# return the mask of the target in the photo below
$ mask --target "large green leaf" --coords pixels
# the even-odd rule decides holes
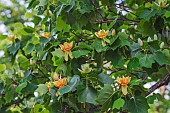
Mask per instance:
[[[154,58],[157,63],[161,65],[165,64],[170,65],[170,61],[167,56],[166,56],[161,52],[155,52],[154,54]]]
[[[138,58],[134,58],[130,60],[127,66],[127,70],[130,71],[132,70],[130,69],[138,69],[139,65],[139,59]]]
[[[87,43],[81,42],[80,42],[78,46],[81,48],[88,49],[89,50],[93,50],[93,47],[90,45],[85,44]]]
[[[30,54],[34,49],[35,45],[34,47],[34,44],[30,43],[24,48],[24,50],[26,54]]]
[[[60,58],[64,56],[64,52],[60,49],[55,49],[55,51],[51,52],[53,56],[56,56]]]
[[[152,63],[156,62],[154,60],[154,56],[151,54],[141,54],[136,57],[140,60],[139,61],[140,66],[150,68],[152,67]]]
[[[78,58],[84,55],[86,55],[91,52],[87,50],[76,50],[78,51],[73,51],[72,53],[74,58]]]
[[[130,113],[148,113],[149,106],[147,102],[146,98],[140,96],[136,96],[138,97],[131,98],[128,103],[128,109]]]
[[[104,110],[107,110],[110,106],[111,108],[111,101],[114,94],[113,87],[111,85],[107,84],[105,84],[102,90],[101,89],[98,98],[97,96],[96,102],[101,105],[102,105]]]
[[[116,100],[115,99],[112,109],[117,108],[115,109],[120,109],[122,106],[123,108],[123,106],[125,102],[122,98],[120,98]]]
[[[14,55],[18,50],[20,47],[20,42],[18,42],[14,44],[9,48],[10,53]]]
[[[48,89],[46,85],[44,84],[39,84],[37,89],[35,91],[40,93],[40,95],[42,95],[46,93],[47,93]]]
[[[56,24],[56,28],[58,31],[62,31],[65,27],[67,24],[66,25],[65,21],[63,21],[62,17],[58,17]]]
[[[111,84],[115,81],[110,77],[108,77],[110,76],[103,73],[100,73],[98,76],[98,80],[104,84]]]
[[[155,8],[155,10],[151,10],[145,9],[140,15],[140,16],[138,17],[143,18],[147,20],[148,20],[152,17],[156,15],[155,14],[158,12]]]
[[[101,43],[102,39],[97,39],[92,43],[94,44],[92,44],[96,51],[99,52],[106,51],[107,47],[108,46],[104,47],[102,45],[102,41]]]
[[[168,18],[170,17],[170,11],[166,11],[164,15],[167,19]]]
[[[19,85],[18,86],[16,89],[16,92],[20,92],[21,90],[27,86],[27,82],[24,82]]]
[[[85,102],[93,104],[95,104],[95,100],[97,95],[97,91],[92,87],[86,86],[88,87],[84,86],[82,86],[82,85],[78,87],[78,101],[81,102]]]

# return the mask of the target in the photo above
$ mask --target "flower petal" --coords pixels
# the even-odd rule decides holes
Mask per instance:
[[[124,95],[127,95],[128,91],[127,93],[127,85],[123,85],[121,86],[122,92]]]

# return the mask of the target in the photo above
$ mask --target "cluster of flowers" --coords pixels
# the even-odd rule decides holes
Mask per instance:
[[[65,61],[68,61],[68,57],[70,57],[72,60],[73,58],[71,50],[73,46],[73,42],[64,42],[66,43],[62,44],[59,45],[61,50],[64,52],[64,57]],[[122,76],[124,77],[118,79],[117,82],[120,84],[122,92],[125,95],[127,95],[128,91],[127,93],[127,88],[129,83],[131,79],[131,77],[126,77]],[[67,78],[61,78],[61,76],[59,77],[57,73],[54,73],[54,79],[55,81],[53,83],[56,88],[60,88],[67,85]],[[106,43],[110,43],[110,40],[105,37],[108,36],[109,31],[101,30],[97,32],[95,32],[95,35],[100,39],[102,39],[102,46],[106,46]],[[83,73],[88,73],[92,70],[91,67],[90,69],[88,64],[84,64],[86,65],[82,65],[82,70],[79,69],[80,72]],[[49,32],[45,32],[44,34],[43,32],[43,37],[48,38],[50,38],[50,34]],[[47,86],[48,86],[48,90],[50,90],[51,82],[49,82]],[[112,36],[115,36],[115,31],[113,28],[112,32]],[[10,36],[12,35],[8,36],[8,40],[12,41],[12,36]],[[57,95],[60,93],[58,92],[55,94]]]

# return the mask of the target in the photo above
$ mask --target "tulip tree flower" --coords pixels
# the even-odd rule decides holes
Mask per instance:
[[[53,82],[54,86],[58,88],[60,88],[67,85],[67,79],[65,78],[61,78],[57,80],[58,81]]]
[[[102,39],[102,45],[103,47],[106,46],[106,43],[110,43],[110,40],[105,37],[107,36],[109,31],[101,30],[97,32],[95,32],[95,34],[98,38]]]
[[[62,44],[59,45],[61,49],[64,53],[64,57],[65,61],[68,61],[68,55],[72,60],[73,58],[71,50],[73,45],[73,42],[67,43],[69,42],[65,42],[62,46]]]
[[[127,94],[127,87],[129,86],[127,86],[129,83],[131,79],[131,77],[127,76],[129,77],[124,77],[123,75],[123,77],[118,79],[118,82],[121,86],[122,93],[125,95]]]
[[[44,34],[43,32],[43,37],[48,38],[50,38],[50,33],[49,32],[45,32]]]
[[[91,72],[92,68],[89,67],[89,64],[82,64],[81,67],[81,69],[77,69],[82,73],[87,73]]]

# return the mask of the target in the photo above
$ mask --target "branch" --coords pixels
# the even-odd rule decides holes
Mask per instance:
[[[104,20],[104,17],[103,16],[97,8],[94,2],[94,0],[91,0],[92,4],[93,5],[95,10],[99,13],[99,14]]]
[[[21,99],[17,100],[16,100],[6,104],[3,106],[2,105],[2,109],[6,109],[8,107],[12,105],[17,105],[21,103],[25,98],[27,98],[31,97],[31,94],[29,94],[25,96]]]
[[[117,18],[109,18],[111,19],[99,20],[95,20],[92,22],[97,23],[107,23],[114,22],[112,21],[116,19]],[[140,22],[140,20],[132,20],[125,17],[121,18],[119,18],[116,20],[120,20],[125,21],[123,20],[134,22]]]
[[[147,96],[157,89],[164,85],[168,85],[168,84],[170,81],[170,74],[166,74],[164,77],[159,80],[156,84],[151,87],[149,91],[144,95]]]

